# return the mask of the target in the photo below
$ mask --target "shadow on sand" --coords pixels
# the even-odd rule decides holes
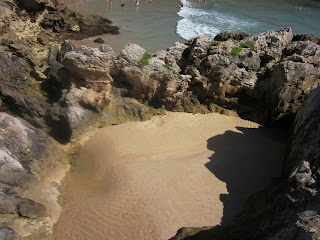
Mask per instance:
[[[286,134],[279,129],[253,128],[236,127],[239,132],[227,131],[223,135],[218,135],[207,140],[207,148],[215,152],[209,157],[210,161],[204,165],[218,178],[226,184],[229,194],[221,194],[220,199],[223,203],[224,207],[223,214],[221,221],[221,226],[231,223],[236,215],[240,212],[246,200],[251,194],[260,190],[268,184],[272,178],[280,176],[281,172],[282,160],[284,155]]]

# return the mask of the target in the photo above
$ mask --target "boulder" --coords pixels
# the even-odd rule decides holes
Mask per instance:
[[[248,37],[244,40],[250,41],[254,44],[256,51],[259,52],[260,57],[261,61],[261,67],[271,68],[273,64],[277,62],[281,59],[283,52],[289,45],[292,41],[293,37],[292,28],[286,28],[278,31],[268,31],[264,33],[260,33],[260,34]]]
[[[139,103],[136,99],[121,97],[121,90],[119,93],[117,88],[112,88],[112,90],[98,93],[90,89],[82,87],[80,88],[71,88],[69,92],[66,96],[67,114],[67,123],[71,130],[71,141],[75,141],[81,139],[87,133],[99,126],[107,126],[113,124],[117,124],[133,120],[144,120],[149,119],[156,114],[163,114],[163,109],[156,110],[153,108],[143,104]]]
[[[94,15],[87,15],[89,14],[75,12],[69,9],[63,4],[60,2],[55,0],[52,9],[49,0],[27,0],[34,2],[46,2],[45,6],[47,10],[41,20],[40,25],[45,29],[51,29],[55,32],[62,34],[68,38],[77,39],[81,39],[92,36],[106,34],[106,33],[119,34],[118,27],[111,26],[111,21],[107,19],[100,16]]]
[[[20,201],[19,202],[17,205],[18,214],[21,216],[29,218],[37,218],[45,215],[46,213],[46,208],[43,204],[37,203],[29,199],[24,199]]]
[[[31,12],[38,12],[45,9],[46,6],[54,7],[53,3],[49,0],[18,0],[19,3],[26,9]]]
[[[174,46],[167,49],[166,51],[164,50],[159,51],[155,53],[155,57],[165,62],[165,64],[169,65],[171,68],[177,72],[181,72],[181,68],[185,68],[186,64],[182,56],[184,52],[188,46],[185,44],[181,44],[183,43],[176,42]]]
[[[271,77],[264,81],[261,81],[258,86],[259,90],[265,92],[265,101],[270,112],[269,114],[271,123],[279,122],[279,124],[291,124],[295,117],[295,115],[307,95],[314,89],[320,86],[320,67],[319,62],[320,50],[320,46],[310,41],[303,42],[299,41],[294,41],[288,46],[284,52],[283,60],[272,67]]]
[[[287,124],[293,121],[294,117],[305,98],[312,90],[320,86],[320,68],[313,65],[313,64],[289,61],[285,61],[274,65],[272,75],[268,84],[266,92],[266,102],[271,110],[271,122],[275,122],[280,120]]]
[[[234,32],[229,30],[218,34],[214,37],[214,40],[219,41],[227,41],[229,39],[237,40],[239,41],[244,39],[250,36],[251,36],[251,34],[244,32],[234,33]]]
[[[284,53],[284,57],[286,60],[290,60],[294,62],[296,62],[307,63],[312,64],[317,67],[320,65],[320,51],[319,44],[317,44],[311,41],[307,40],[305,41],[294,41],[285,49]]]
[[[314,34],[295,34],[293,37],[293,41],[310,41],[315,43],[319,45],[320,45],[320,38],[315,36]]]
[[[95,48],[91,48],[83,46],[79,46],[75,51],[70,51],[66,52],[63,58],[62,63],[64,67],[68,70],[73,79],[76,81],[72,83],[79,87],[85,87],[94,89],[96,91],[102,91],[104,87],[108,85],[112,80],[110,73],[110,68],[114,61],[116,57],[115,53],[111,47],[107,45],[102,45],[99,49]]]
[[[128,96],[152,102],[156,102],[161,105],[159,101],[164,102],[166,97],[171,97],[176,93],[178,88],[180,88],[184,91],[187,87],[187,81],[184,81],[180,75],[170,66],[165,64],[165,61],[156,57],[157,56],[162,56],[164,60],[168,55],[165,53],[158,53],[154,56],[150,58],[145,66],[138,66],[138,63],[145,53],[145,50],[134,44],[129,44],[123,49],[115,62],[113,71],[112,72],[115,82],[114,81],[115,86],[122,87],[127,89],[126,96]]]
[[[145,49],[142,48],[136,44],[134,44],[128,43],[121,51],[119,56],[116,61],[115,66],[116,67],[117,67],[120,69],[124,67],[130,67],[135,66],[139,63],[138,62],[143,56],[146,52]]]
[[[96,43],[104,43],[104,40],[102,38],[98,38],[93,41]]]
[[[7,240],[20,240],[20,238],[11,228],[7,227],[0,227],[0,239]]]
[[[203,58],[207,56],[207,51],[208,47],[211,43],[211,42],[210,38],[205,35],[200,35],[200,36],[193,38],[192,38],[188,41],[186,43],[189,47],[185,49],[183,53],[183,57],[188,65],[193,65],[197,67],[200,63]]]
[[[303,103],[297,115],[293,125],[292,140],[290,146],[290,151],[286,163],[286,169],[290,175],[290,183],[299,188],[310,189],[310,194],[314,195],[316,191],[320,188],[318,181],[320,176],[320,151],[318,143],[320,139],[318,135],[320,130],[318,121],[320,117],[320,89],[319,87],[311,92]]]

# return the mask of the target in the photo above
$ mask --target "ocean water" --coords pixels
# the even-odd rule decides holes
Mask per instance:
[[[139,6],[136,6],[136,0],[112,0],[112,6],[110,6],[110,0],[87,0],[87,2],[78,0],[76,3],[71,3],[67,6],[73,10],[82,12],[98,14],[111,20],[115,26],[118,26],[121,34],[112,36],[108,35],[101,36],[102,39],[116,50],[116,52],[119,52],[119,47],[121,48],[128,43],[135,43],[152,53],[173,46],[176,41],[185,42],[185,39],[181,38],[176,32],[177,22],[182,19],[177,14],[180,10],[179,6],[180,2],[175,0],[153,0],[152,4],[149,0],[140,0]],[[120,7],[122,3],[125,3],[124,7]]]
[[[183,18],[177,22],[177,32],[182,38],[187,39],[201,34],[205,34],[212,37],[221,32],[227,30],[231,30],[236,32],[245,31],[254,34],[271,30],[279,30],[285,27],[292,27],[294,33],[313,33],[317,36],[320,36],[320,1],[312,0],[254,0],[208,0],[194,1],[182,0],[184,6],[177,14]]]
[[[140,0],[139,6],[136,5],[136,0],[112,0],[112,7],[109,0],[76,0],[75,4],[72,0],[64,0],[67,5],[72,9],[81,12],[91,13],[100,15],[112,20],[114,25],[119,26],[120,30],[120,35],[116,36],[107,35],[102,37],[109,45],[121,48],[128,43],[135,43],[141,46],[150,52],[154,52],[158,50],[173,46],[176,41],[184,42],[190,38],[201,34],[205,34],[212,38],[217,34],[226,30],[231,30],[236,32],[245,31],[254,34],[271,30],[279,30],[285,27],[292,27],[294,33],[313,33],[317,36],[320,36],[320,0],[246,0],[205,0],[181,0],[184,4],[184,7],[180,8],[180,0],[154,0],[151,4],[150,0]],[[123,8],[120,4],[124,4]]]

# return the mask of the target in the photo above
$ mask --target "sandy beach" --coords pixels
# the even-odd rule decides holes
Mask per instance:
[[[222,224],[229,222],[241,208],[243,203],[250,193],[257,191],[267,184],[272,177],[279,176],[281,171],[281,158],[284,148],[276,132],[260,128],[258,124],[235,117],[217,114],[195,115],[184,113],[169,113],[168,115],[155,117],[145,122],[131,122],[98,130],[94,136],[82,147],[78,166],[66,178],[62,186],[62,192],[59,200],[62,210],[56,229],[57,239],[149,239],[167,239],[173,236],[180,227],[187,226],[200,226]]]

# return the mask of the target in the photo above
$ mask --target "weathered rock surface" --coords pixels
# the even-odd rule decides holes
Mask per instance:
[[[247,201],[247,206],[241,215],[236,220],[234,224],[227,226],[219,226],[211,228],[186,228],[179,230],[176,236],[172,238],[176,240],[181,239],[272,239],[310,239],[315,240],[320,238],[320,207],[319,203],[320,199],[319,192],[320,186],[319,182],[320,172],[320,150],[319,146],[320,136],[320,130],[319,126],[320,116],[320,87],[311,92],[302,105],[295,119],[292,130],[292,136],[288,148],[288,154],[285,162],[284,175],[283,179],[278,180],[263,191],[253,196]]]
[[[66,40],[58,51],[57,46],[52,46],[50,53],[49,60],[50,69],[48,78],[44,84],[48,88],[53,85],[56,89],[52,92],[53,98],[66,105],[66,113],[65,115],[72,139],[77,139],[83,132],[89,129],[94,129],[98,126],[105,125],[122,123],[128,120],[142,120],[149,119],[152,115],[164,113],[162,109],[157,110],[146,105],[139,103],[136,99],[126,98],[129,97],[135,97],[139,99],[134,93],[133,89],[119,88],[125,81],[129,81],[125,77],[118,80],[119,78],[114,79],[111,75],[118,69],[122,67],[128,76],[135,71],[142,73],[140,69],[136,66],[145,51],[136,45],[132,45],[133,55],[126,47],[117,59],[115,54],[111,47],[107,45],[103,45],[98,49],[81,46],[77,46]],[[142,79],[137,79],[131,78],[135,82],[131,84],[138,89],[140,94],[143,90],[143,85],[137,83]],[[117,64],[122,66],[117,68]],[[122,71],[119,75],[123,76]],[[127,94],[129,90],[131,94]]]
[[[11,228],[5,227],[0,227],[0,239],[7,240],[19,240],[20,238]]]
[[[200,36],[187,42],[187,48],[184,49],[180,59],[176,59],[172,66],[179,65],[181,70],[179,73],[191,76],[188,86],[182,91],[184,96],[193,95],[203,104],[208,106],[212,103],[231,109],[236,109],[241,116],[266,124],[276,125],[280,124],[289,126],[292,122],[296,113],[305,97],[313,89],[319,86],[319,45],[310,41],[293,41],[293,33],[289,27],[279,31],[270,31],[252,36],[243,34],[233,36],[231,32],[218,35],[214,43],[204,36]],[[160,54],[165,57],[165,52]]]
[[[154,115],[163,114],[165,113],[164,109],[158,109],[158,110],[143,104],[132,98],[121,97],[118,95],[111,92],[104,92],[98,93],[89,88],[81,87],[80,89],[72,88],[66,97],[67,111],[67,118],[71,131],[71,138],[73,141],[80,138],[84,133],[95,129],[100,126],[104,126],[123,123],[127,121],[140,120],[148,120]]]
[[[116,54],[110,46],[106,45],[102,45],[99,49],[84,47],[86,46],[80,46],[74,51],[67,52],[64,56],[62,63],[66,69],[70,72],[70,75],[77,80],[76,86],[86,86],[91,88],[96,91],[102,91],[112,80],[110,76],[109,70],[110,66],[116,58]]]
[[[6,52],[0,53],[0,83],[1,111],[8,111],[21,117],[26,120],[34,126],[42,129],[64,142],[67,138],[64,137],[66,128],[63,127],[65,122],[64,115],[64,109],[59,106],[59,104],[51,104],[47,102],[45,97],[42,95],[39,82],[35,81],[31,76],[32,69],[28,63],[23,59]]]
[[[181,98],[179,88],[183,91],[188,87],[188,82],[187,78],[184,78],[172,69],[172,72],[169,65],[165,66],[168,54],[160,59],[156,57],[151,57],[148,64],[146,66],[138,67],[138,63],[146,51],[140,47],[132,43],[124,48],[115,62],[114,67],[111,71],[115,80],[114,84],[120,84],[117,86],[127,88],[127,95],[135,98],[140,99],[158,104],[168,100],[171,98]]]
[[[56,144],[51,141],[45,132],[32,126],[25,121],[16,118],[1,111],[0,116],[0,143],[1,147],[0,152],[0,184],[1,192],[0,197],[1,201],[0,206],[1,226],[10,227],[22,237],[31,235],[38,239],[41,239],[52,232],[52,226],[59,216],[60,208],[56,201],[58,195],[57,186],[64,176],[68,168],[67,162],[63,159],[64,153]],[[14,237],[10,230],[7,229],[3,234]]]
[[[55,63],[60,59],[55,65],[57,70],[50,73],[54,82],[60,83],[60,98],[62,89],[69,88],[73,83],[77,87],[91,88],[97,91],[109,91],[113,88],[119,89],[121,96],[136,98],[155,107],[165,106],[169,110],[206,113],[214,110],[226,108],[230,110],[235,110],[242,116],[261,123],[271,125],[291,125],[296,113],[304,99],[311,90],[319,86],[319,45],[312,41],[297,41],[300,37],[293,41],[293,33],[289,27],[279,31],[271,31],[255,35],[241,33],[237,34],[229,32],[217,36],[221,41],[212,42],[209,38],[203,35],[189,40],[186,44],[177,43],[166,51],[159,51],[150,58],[148,64],[140,67],[139,62],[147,51],[135,44],[129,44],[123,49],[118,57],[106,45],[107,51],[75,46],[69,42],[65,42],[61,51],[52,51],[56,57],[51,57]],[[239,52],[235,53],[236,48]]]
[[[111,21],[101,17],[77,13],[68,9],[65,5],[56,0],[0,0],[0,50],[11,52],[27,61],[34,70],[33,75],[41,80],[46,78],[44,72],[48,66],[46,60],[48,53],[48,47],[54,43],[61,42],[65,39],[82,39],[90,36],[108,33],[118,34],[118,28],[110,25]]]
[[[111,21],[102,17],[94,15],[89,15],[75,12],[69,9],[63,4],[56,0],[17,0],[23,8],[27,10],[32,15],[42,14],[40,24],[44,29],[50,28],[54,31],[61,34],[65,34],[69,35],[69,33],[76,32],[79,34],[73,36],[73,37],[79,39],[95,35],[99,35],[103,34],[108,33],[118,34],[118,28],[110,25]],[[72,37],[70,33],[70,37]]]

